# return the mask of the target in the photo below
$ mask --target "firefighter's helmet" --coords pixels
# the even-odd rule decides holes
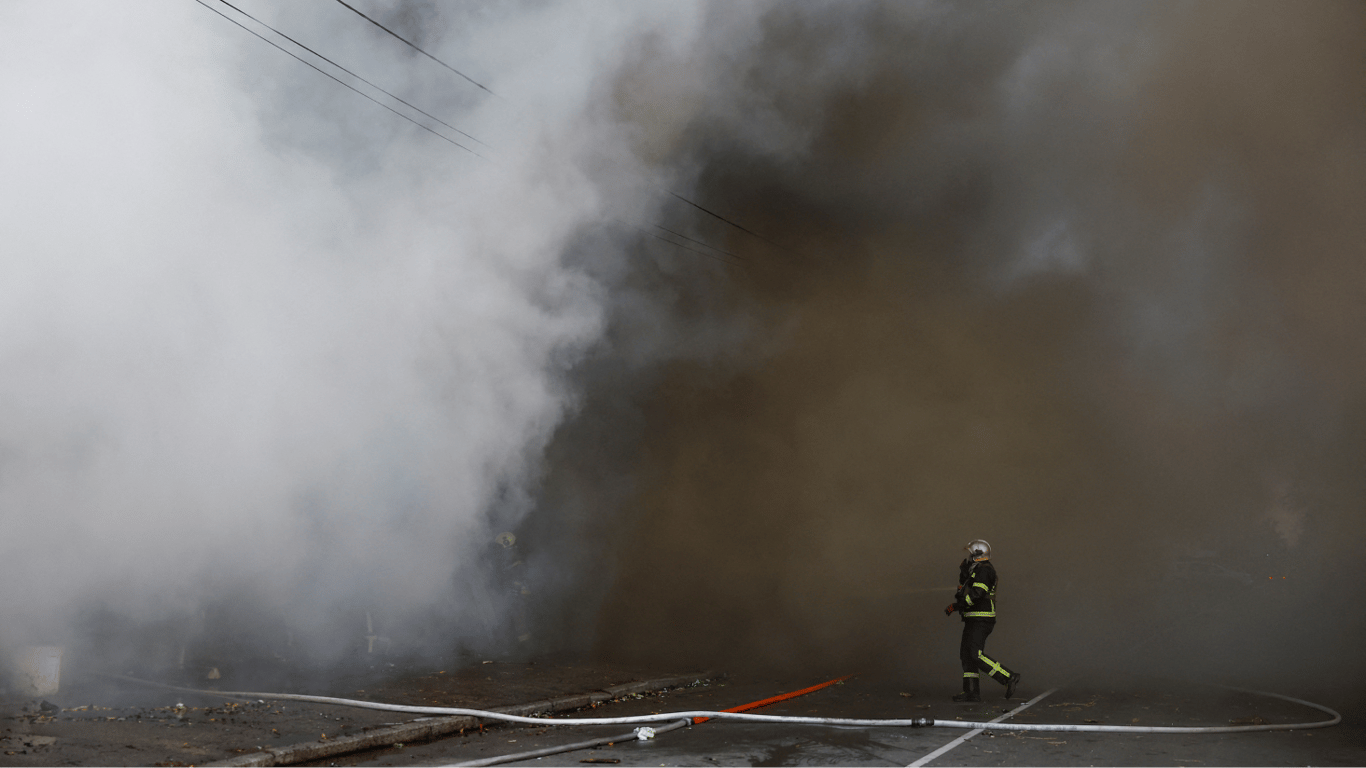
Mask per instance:
[[[512,547],[516,542],[516,536],[511,532],[502,532],[495,538],[495,542],[506,549]]]
[[[966,549],[968,553],[968,559],[974,562],[990,559],[991,549],[989,543],[984,540],[978,539],[967,544]]]

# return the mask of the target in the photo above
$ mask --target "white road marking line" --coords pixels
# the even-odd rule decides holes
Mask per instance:
[[[969,739],[983,732],[986,728],[981,728],[970,731],[931,753],[924,756],[910,764],[907,768],[918,768],[927,764],[934,759],[950,751]],[[1015,709],[988,722],[993,723],[1000,722],[1032,706],[1058,690],[1058,688],[1054,688],[1047,691]]]

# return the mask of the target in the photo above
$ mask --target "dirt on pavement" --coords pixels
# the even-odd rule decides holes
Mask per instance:
[[[289,701],[273,701],[174,691],[91,676],[63,685],[61,692],[43,699],[0,699],[0,766],[95,765],[200,765],[305,742],[323,742],[417,719],[419,715]],[[486,709],[597,691],[630,682],[683,675],[689,670],[645,670],[600,663],[549,663],[490,661],[449,669],[380,670],[337,680],[334,684],[289,692],[360,699],[395,704]]]

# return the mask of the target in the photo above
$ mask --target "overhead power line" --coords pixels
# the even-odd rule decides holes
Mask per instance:
[[[743,258],[732,252],[711,245],[703,241],[692,238],[670,229],[656,224],[655,227],[659,229],[691,242],[696,243],[710,249],[729,256],[739,259],[744,260]]]
[[[194,1],[295,59],[422,129],[459,148],[484,159],[488,158],[378,100],[238,21],[202,0]],[[478,143],[489,146],[480,140],[386,90],[229,2],[225,0],[217,0],[221,3],[331,65],[415,111],[448,128]],[[741,231],[785,251],[775,242],[670,190],[671,196]],[[419,48],[343,1],[336,1],[393,36],[493,95],[497,94]],[[658,225],[654,225],[659,229],[732,258],[719,258],[722,262],[735,263],[730,259],[744,259],[733,253]],[[653,237],[674,246],[712,258],[716,257],[654,234],[646,232]]]
[[[707,258],[719,261],[723,263],[735,266],[741,266],[742,262],[711,254],[665,238],[651,232],[642,229],[641,231],[653,238],[673,246],[677,248],[697,254]]]
[[[477,156],[484,157],[477,152],[442,134],[387,105],[255,31],[202,0],[195,0],[199,4],[315,70],[373,102],[441,139]],[[334,66],[426,116],[478,142],[478,140],[446,123],[354,73],[256,18],[225,0],[218,1],[249,18]]]
[[[769,244],[781,250],[786,250],[779,244],[757,233],[698,204],[671,191],[668,193],[675,198],[735,228]]]
[[[473,84],[493,95],[498,95],[486,87],[427,52],[420,47],[386,27],[377,21],[343,0],[336,0],[338,3],[416,51],[429,58]],[[669,192],[676,198],[728,224],[781,250],[786,250],[776,243],[675,193]],[[674,232],[671,233],[731,256],[736,255]]]
[[[694,248],[659,235],[642,226],[614,216],[607,216],[606,220],[610,222],[632,230],[683,250],[730,265],[743,268],[746,262],[743,258],[725,251],[720,250],[701,241],[691,239],[658,225],[649,225],[655,228],[683,238],[725,255],[721,256]]]
[[[744,268],[745,260],[740,257],[728,258],[703,251],[661,236],[642,227],[625,221],[617,220],[621,223],[643,234],[679,249],[686,251],[733,266]],[[692,241],[714,250],[720,250],[699,241]],[[657,225],[651,225],[666,232],[671,231]]]
[[[478,143],[488,146],[486,143],[461,130],[390,92],[336,62],[290,36],[274,28],[247,12],[233,5],[227,0],[218,0],[224,4],[262,25],[291,42],[350,75],[393,98],[408,107],[452,130]]]
[[[485,86],[437,58],[410,41],[394,32],[366,14],[342,0],[335,0],[340,4],[363,18],[367,21],[418,52],[492,95],[498,95]]]

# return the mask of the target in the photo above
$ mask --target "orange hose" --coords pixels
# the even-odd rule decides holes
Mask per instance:
[[[722,712],[742,712],[762,707],[785,700],[793,698],[819,690],[852,677],[851,674],[793,692],[781,694],[768,698],[724,710]],[[698,724],[706,721],[712,718],[701,717],[693,719],[693,724]]]

